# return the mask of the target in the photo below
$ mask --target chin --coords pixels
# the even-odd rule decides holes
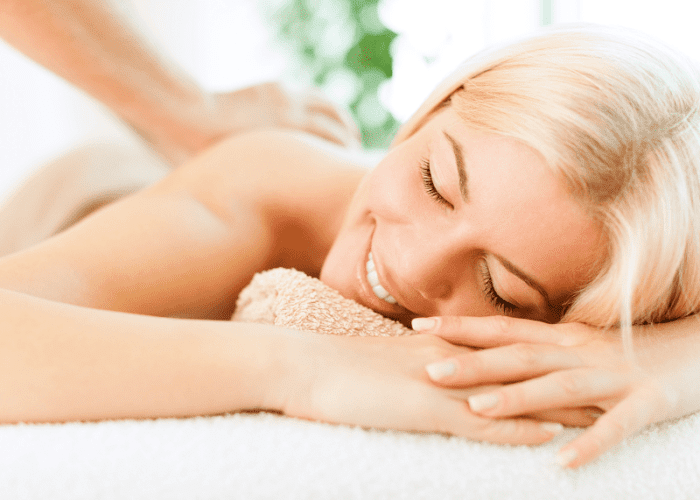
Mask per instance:
[[[339,292],[343,297],[357,301],[357,297],[350,293],[348,282],[351,280],[347,277],[343,277],[341,273],[337,272],[337,266],[333,266],[329,259],[327,258],[322,267],[319,276],[319,280],[328,286]]]

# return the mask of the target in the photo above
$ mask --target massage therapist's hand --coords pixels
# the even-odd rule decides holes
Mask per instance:
[[[346,147],[360,147],[359,130],[349,113],[332,103],[317,90],[293,91],[276,82],[267,82],[229,92],[209,94],[203,93],[180,119],[163,120],[159,123],[148,122],[145,127],[139,127],[133,120],[134,129],[162,156],[172,165],[178,165],[222,139],[235,134],[258,128],[272,127],[293,129],[305,132]]]
[[[291,91],[276,82],[266,82],[230,92],[203,95],[189,113],[186,127],[180,127],[181,120],[164,121],[157,125],[148,122],[147,129],[137,127],[133,128],[162,156],[172,165],[178,165],[228,136],[257,128],[273,127],[294,129],[314,135],[345,147],[360,147],[360,132],[349,113],[332,103],[317,90]],[[158,129],[157,135],[150,132]]]
[[[231,92],[212,95],[212,111],[211,122],[217,124],[221,130],[228,134],[259,127],[276,127],[297,129],[320,137],[343,146],[359,146],[359,130],[349,113],[331,102],[319,91],[315,89],[300,91],[293,91],[276,82],[267,82]]]
[[[141,32],[128,2],[121,0],[0,0],[0,37],[32,59],[97,99],[130,126],[170,163],[176,166],[226,136],[257,127],[277,127],[298,129],[343,145],[358,144],[358,129],[348,115],[316,92],[293,93],[276,83],[266,83],[224,94],[212,94],[203,89],[196,80],[155,49],[154,45]]]
[[[290,345],[284,346],[285,358],[289,361],[272,384],[277,388],[269,392],[271,398],[265,406],[291,416],[333,423],[341,423],[376,428],[445,433],[480,440],[501,443],[538,444],[549,440],[563,428],[560,424],[526,418],[498,419],[484,418],[470,412],[466,402],[468,396],[496,386],[472,389],[448,389],[438,387],[431,383],[424,370],[425,365],[448,356],[466,355],[470,349],[453,345],[432,335],[417,335],[402,337],[348,337],[305,333],[290,337]]]
[[[621,441],[649,424],[686,415],[700,409],[700,319],[692,317],[661,325],[634,327],[634,361],[628,360],[624,353],[619,331],[604,331],[576,323],[551,325],[533,321],[496,316],[483,318],[461,317],[438,317],[435,327],[423,329],[456,345],[466,345],[485,349],[455,355],[427,367],[427,371],[438,386],[449,388],[461,388],[492,383],[509,384],[469,399],[470,410],[481,416],[500,419],[560,408],[598,408],[602,413],[595,424],[561,450],[556,460],[564,466],[574,467],[587,463]]]

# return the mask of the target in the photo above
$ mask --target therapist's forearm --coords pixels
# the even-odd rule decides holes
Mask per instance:
[[[126,16],[111,0],[0,0],[0,36],[27,56],[74,84],[108,106],[156,147],[171,150],[174,143],[183,149],[182,155],[186,156],[213,141],[218,131],[207,130],[206,112],[209,106],[209,96],[183,72],[156,51],[137,31]]]

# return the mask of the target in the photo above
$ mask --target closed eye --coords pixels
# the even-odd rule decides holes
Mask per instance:
[[[420,166],[419,166],[423,182],[424,188],[427,194],[439,204],[449,208],[454,208],[452,204],[443,197],[438,191],[434,183],[430,167],[430,163],[428,159],[424,158],[420,161]]]
[[[499,296],[494,287],[493,280],[486,261],[482,259],[479,263],[479,272],[482,282],[483,292],[489,301],[500,314],[507,315],[512,315],[518,308],[517,306],[505,300]]]

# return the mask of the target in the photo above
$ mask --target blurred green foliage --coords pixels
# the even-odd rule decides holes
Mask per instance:
[[[388,145],[398,126],[397,121],[379,100],[378,91],[381,84],[392,77],[392,58],[389,46],[397,34],[386,27],[379,18],[377,9],[379,0],[286,0],[283,6],[274,13],[273,20],[278,26],[281,39],[292,47],[314,84],[322,88],[330,96],[350,109],[361,130],[363,146],[370,148],[382,148]]]

